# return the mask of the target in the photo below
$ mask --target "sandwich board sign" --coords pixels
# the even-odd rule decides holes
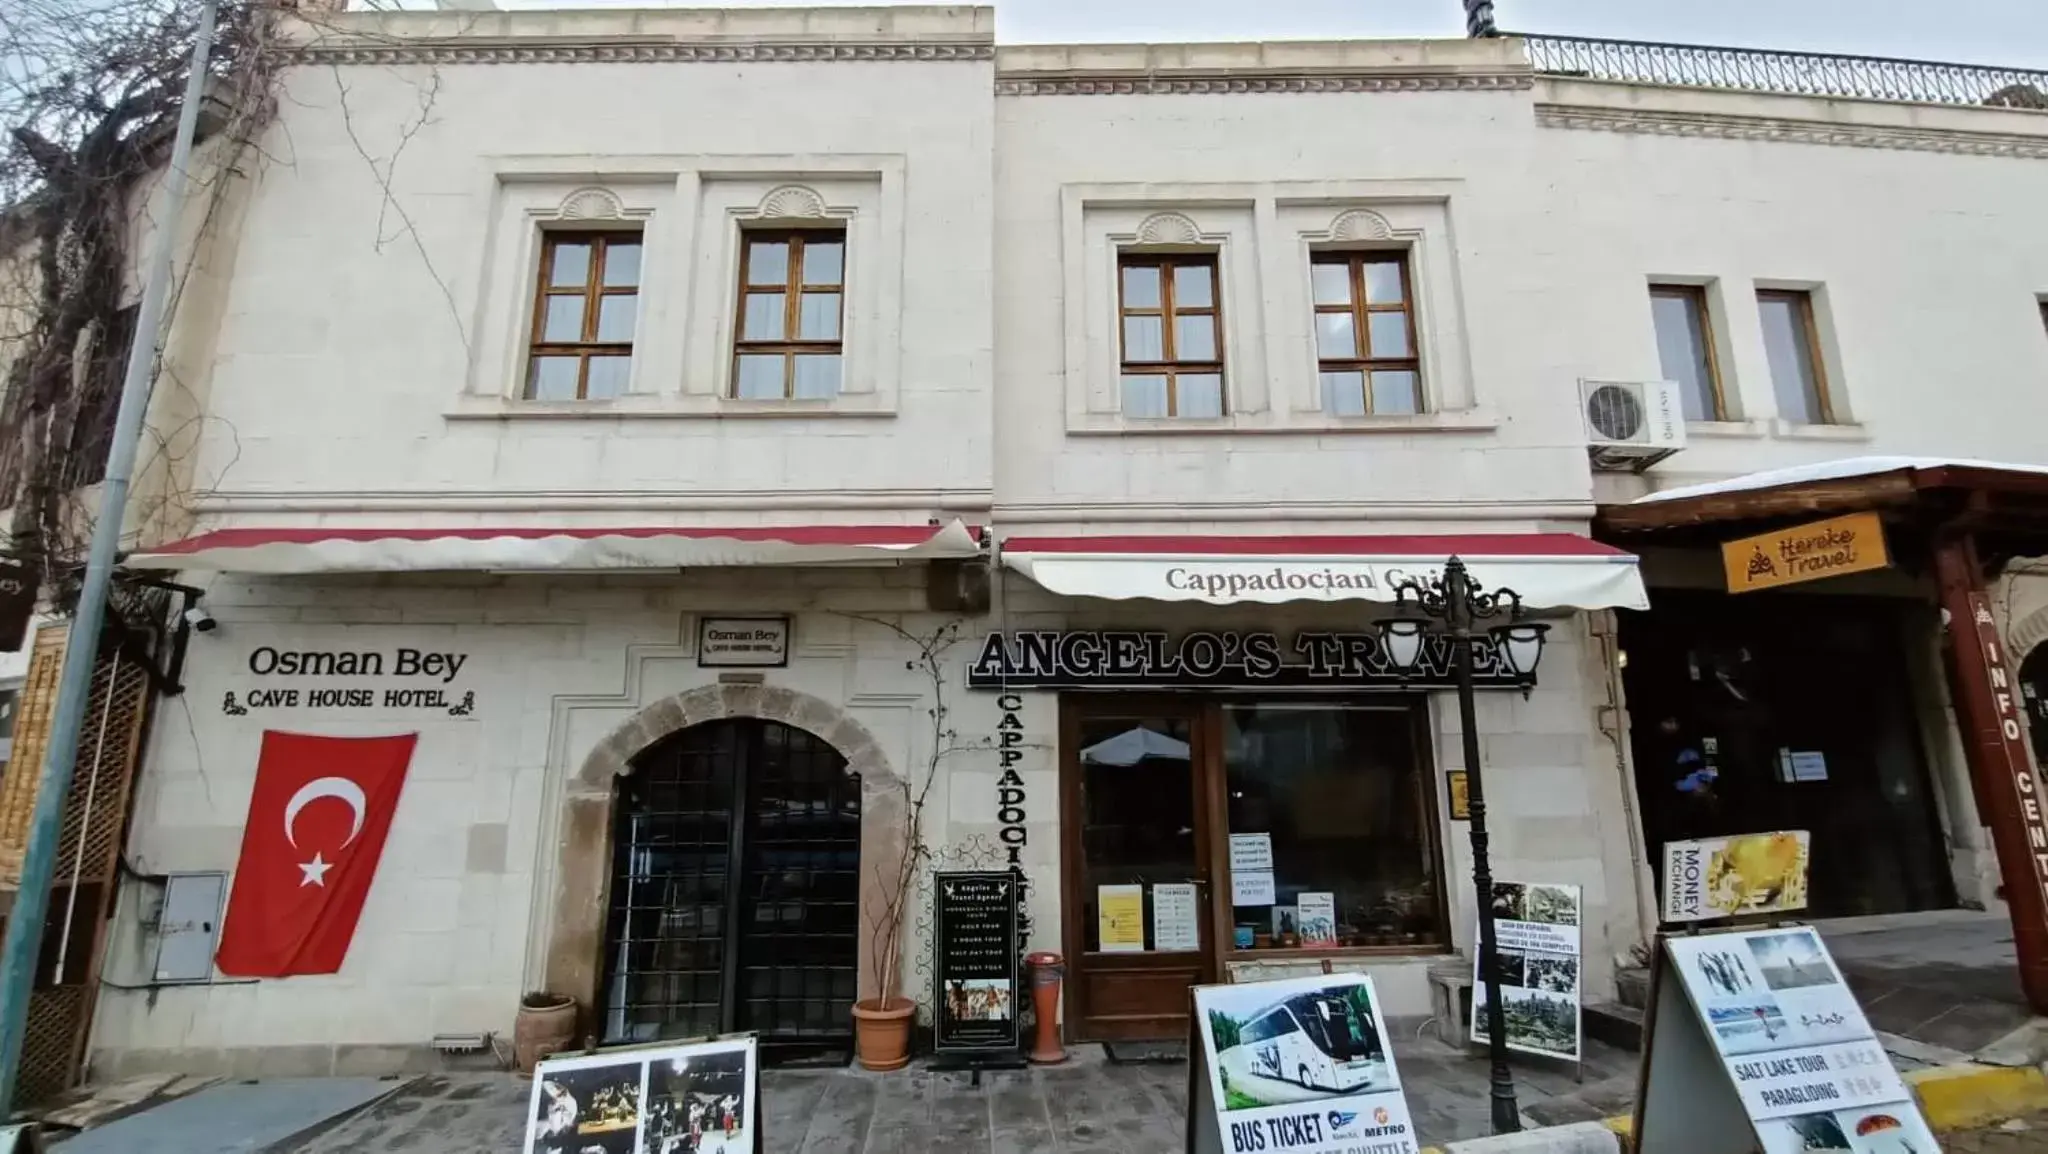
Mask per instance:
[[[535,1068],[528,1117],[524,1154],[761,1154],[763,1147],[756,1039],[747,1036],[692,1043],[629,1047],[547,1059]]]
[[[1581,892],[1576,886],[1496,881],[1492,897],[1507,1045],[1511,1051],[1574,1061],[1581,1060]],[[1473,964],[1473,994],[1468,1034],[1474,1042],[1487,1042],[1487,1006],[1482,960],[1475,950]]]
[[[1841,1151],[1847,1154],[1934,1154],[1939,1150],[1912,1095],[1895,1070],[1816,930],[1808,926],[1791,925],[1660,939],[1654,962],[1634,1131],[1638,1154],[1795,1154],[1808,1151]]]
[[[1419,1147],[1372,979],[1354,972],[1278,981],[1198,987],[1192,991],[1189,1104],[1185,1148],[1188,1154],[1414,1154]]]

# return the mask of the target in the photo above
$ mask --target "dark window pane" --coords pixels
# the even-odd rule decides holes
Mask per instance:
[[[1128,362],[1156,362],[1164,359],[1163,330],[1163,318],[1156,316],[1133,316],[1124,318],[1124,342],[1123,357]]]
[[[633,340],[637,307],[637,294],[613,294],[601,298],[599,318],[596,339],[601,342],[628,343]]]
[[[787,283],[788,244],[777,241],[755,241],[750,243],[748,263],[748,283],[754,285],[774,285]]]
[[[749,340],[781,340],[786,338],[786,296],[782,293],[749,293],[744,297],[745,309],[741,338]]]
[[[1274,703],[1223,706],[1228,832],[1269,834],[1272,849],[1276,906],[1236,907],[1233,920],[1276,937],[1281,925],[1302,933],[1299,906],[1328,898],[1334,908],[1337,945],[1433,944],[1441,940],[1440,897],[1435,885],[1434,849],[1426,833],[1410,713],[1404,709]]]
[[[1662,376],[1680,385],[1683,416],[1690,421],[1708,421],[1722,419],[1715,395],[1700,295],[1689,292],[1657,292],[1652,295],[1653,318]]]
[[[1350,359],[1358,356],[1354,330],[1354,320],[1351,312],[1339,313],[1318,313],[1315,318],[1318,356],[1325,359]]]
[[[1176,359],[1180,361],[1212,361],[1217,359],[1215,332],[1215,317],[1207,314],[1177,316],[1175,320]]]
[[[551,287],[571,287],[587,284],[590,246],[583,243],[562,243],[554,246],[550,282]]]
[[[1403,312],[1373,312],[1368,315],[1368,332],[1370,344],[1370,355],[1374,358],[1405,358],[1412,355],[1407,328],[1407,314]]]
[[[1820,396],[1820,381],[1812,357],[1812,347],[1805,314],[1803,294],[1772,294],[1759,296],[1760,317],[1780,418],[1793,423],[1820,423],[1826,419]]]
[[[1347,416],[1357,416],[1366,414],[1364,387],[1364,374],[1356,371],[1341,372],[1325,372],[1321,374],[1324,411],[1332,415]]]
[[[1079,729],[1084,880],[1083,888],[1085,948],[1093,952],[1100,947],[1096,894],[1103,885],[1141,885],[1148,891],[1158,882],[1184,882],[1197,878],[1197,847],[1194,836],[1194,776],[1188,720],[1179,717],[1095,716],[1082,720]],[[1147,949],[1154,946],[1149,916],[1144,919]]]
[[[575,356],[534,356],[530,362],[527,392],[529,398],[539,400],[577,400],[577,382],[579,358]]]
[[[798,338],[805,340],[837,340],[840,336],[840,316],[841,296],[836,293],[806,292],[800,299],[800,309]]]
[[[1395,260],[1376,260],[1364,264],[1364,275],[1367,303],[1378,305],[1404,303],[1405,297],[1402,282],[1402,262]]]
[[[843,283],[843,245],[839,243],[814,242],[805,244],[803,255],[802,284],[815,286],[837,285]]]
[[[606,247],[604,257],[603,284],[609,287],[636,287],[639,283],[641,260],[641,246],[636,243],[612,243]]]
[[[1316,263],[1311,266],[1313,303],[1320,305],[1339,305],[1351,303],[1351,286],[1350,269],[1347,264]]]
[[[1217,374],[1182,374],[1176,380],[1176,417],[1213,418],[1222,416],[1222,377]]]
[[[631,361],[630,356],[594,356],[590,360],[586,378],[585,399],[604,399],[618,396],[626,391]]]
[[[785,358],[782,354],[745,354],[737,357],[736,384],[736,396],[742,399],[783,399],[785,395],[784,382]]]
[[[543,326],[540,341],[552,343],[573,343],[581,340],[584,315],[585,297],[578,295],[563,295],[546,297]]]
[[[1419,382],[1416,372],[1403,370],[1391,371],[1371,372],[1373,412],[1377,414],[1412,414],[1420,411]]]
[[[1143,418],[1167,417],[1167,377],[1154,374],[1125,375],[1122,379],[1122,409],[1125,416]]]

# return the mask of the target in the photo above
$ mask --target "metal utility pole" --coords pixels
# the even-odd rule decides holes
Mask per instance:
[[[200,0],[195,39],[172,151],[165,176],[160,229],[149,262],[128,357],[100,503],[60,679],[50,737],[41,773],[17,895],[0,952],[0,1123],[10,1115],[66,803],[122,529],[139,438],[150,391],[150,377],[170,284],[171,263],[187,193],[187,170],[205,88],[218,0]]]
[[[1490,38],[1500,36],[1495,23],[1494,8],[1492,0],[1464,0],[1468,38]]]

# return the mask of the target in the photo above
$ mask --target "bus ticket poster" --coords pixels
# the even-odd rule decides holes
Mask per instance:
[[[1500,987],[1509,1049],[1547,1057],[1580,1060],[1581,1054],[1581,891],[1575,886],[1497,881],[1492,892]],[[1485,977],[1475,931],[1474,980],[1470,1035],[1475,1042],[1487,1040]]]
[[[1419,1146],[1371,978],[1341,973],[1273,982],[1197,987],[1192,993],[1203,1068],[1193,1073],[1195,1097],[1207,1097],[1207,1108],[1190,1110],[1190,1149],[1238,1154],[1276,1151],[1303,1154],[1415,1154]],[[1220,1147],[1203,1140],[1209,1117],[1213,1116]]]
[[[1838,1149],[1860,1154],[1927,1154],[1937,1149],[1915,1104],[1815,929],[1796,927],[1665,939],[1668,957],[1767,1153]]]

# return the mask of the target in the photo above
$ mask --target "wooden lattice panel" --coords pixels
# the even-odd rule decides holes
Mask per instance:
[[[102,659],[96,668],[82,726],[62,828],[56,874],[63,885],[112,880],[120,847],[149,688],[148,676],[134,659],[115,655]]]
[[[11,757],[4,771],[0,771],[0,886],[18,883],[48,738],[68,632],[63,625],[47,625],[37,631],[26,676],[19,698]]]
[[[15,1099],[17,1105],[34,1105],[71,1088],[77,1081],[80,1032],[85,1020],[87,985],[53,987],[37,990],[31,995],[17,1077]]]

